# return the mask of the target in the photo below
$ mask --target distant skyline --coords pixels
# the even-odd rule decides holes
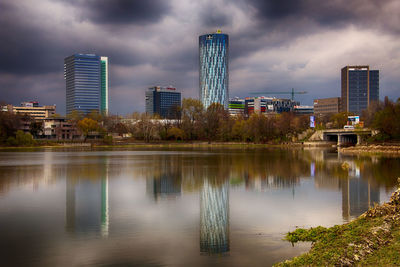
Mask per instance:
[[[38,0],[34,1],[14,0],[1,0],[0,5],[2,12],[0,19],[0,101],[15,104],[25,101],[35,100],[44,105],[57,104],[57,113],[65,114],[65,82],[63,76],[64,58],[75,53],[93,53],[109,57],[109,108],[111,114],[126,114],[136,111],[143,112],[145,108],[145,90],[159,84],[172,85],[182,92],[182,97],[198,98],[198,36],[220,29],[230,37],[229,82],[229,97],[246,97],[250,92],[267,91],[287,91],[292,89],[309,92],[295,97],[304,105],[312,105],[313,99],[340,96],[340,70],[347,65],[366,65],[380,71],[380,98],[387,96],[395,101],[400,95],[400,0],[334,0],[328,1],[306,0],[293,1],[277,0],[270,1],[258,0],[213,0],[195,1],[173,0],[169,1],[155,0],[139,1],[117,0],[112,1],[102,0]]]

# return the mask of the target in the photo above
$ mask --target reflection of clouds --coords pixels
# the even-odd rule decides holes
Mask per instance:
[[[230,248],[229,247],[229,185],[228,181],[224,182],[222,185],[214,186],[206,179],[204,179],[203,186],[200,195],[200,252],[207,253],[221,253],[228,252]]]

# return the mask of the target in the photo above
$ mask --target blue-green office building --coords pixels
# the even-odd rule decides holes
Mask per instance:
[[[108,58],[99,56],[94,54],[74,54],[64,59],[64,77],[66,81],[66,113],[69,114],[75,110],[85,114],[95,110],[103,114],[108,114],[109,93],[108,90]]]

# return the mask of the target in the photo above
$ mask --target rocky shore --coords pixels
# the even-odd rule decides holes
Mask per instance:
[[[395,144],[397,145],[361,145],[350,147],[339,148],[338,150],[340,153],[347,154],[383,154],[387,155],[400,156],[400,144]]]
[[[275,266],[351,266],[355,265],[368,266],[400,266],[400,188],[392,194],[389,202],[373,207],[352,222],[342,225],[337,225],[329,228],[319,227],[307,229],[297,229],[287,234],[285,239],[293,244],[300,241],[311,241],[312,245],[311,250],[307,253],[281,263],[276,264]]]

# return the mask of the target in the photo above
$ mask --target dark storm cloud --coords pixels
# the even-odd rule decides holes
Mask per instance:
[[[230,36],[231,40],[230,45],[231,46],[230,53],[232,59],[244,57],[253,52],[263,48],[269,47],[273,48],[291,45],[297,38],[318,33],[332,29],[342,29],[352,25],[362,29],[373,29],[379,32],[385,32],[392,35],[400,35],[400,25],[395,17],[388,15],[387,12],[395,2],[397,0],[332,0],[328,1],[308,0],[238,0],[234,2],[248,17],[252,17],[255,26],[250,29],[234,32]]]
[[[136,1],[118,0],[35,0],[35,6],[24,0],[0,0],[0,99],[16,103],[32,98],[48,104],[57,103],[57,112],[64,114],[65,98],[65,83],[63,79],[63,59],[74,53],[93,53],[110,57],[110,105],[112,113],[125,113],[143,110],[144,89],[153,85],[173,85],[182,90],[185,96],[197,96],[198,86],[198,36],[220,28],[230,36],[230,91],[246,97],[247,91],[272,86],[276,88],[297,84],[311,92],[315,86],[314,95],[320,97],[321,88],[335,87],[340,76],[334,70],[353,62],[372,65],[387,66],[391,73],[381,71],[389,79],[381,78],[391,85],[391,92],[395,92],[398,81],[395,74],[400,67],[395,57],[400,30],[399,15],[400,3],[396,0],[278,0],[201,0],[197,1],[175,0],[140,0]],[[337,65],[317,82],[315,77],[310,78],[309,73],[320,73],[327,60],[335,61]],[[329,43],[317,38],[327,38],[333,42],[346,33],[346,38],[332,50]],[[365,47],[375,47],[366,56]],[[310,52],[307,47],[319,44]],[[325,33],[333,33],[327,37],[323,37]],[[335,58],[330,57],[334,52]]]
[[[223,13],[218,7],[214,5],[215,6],[207,6],[200,12],[199,17],[202,25],[206,27],[214,27],[219,28],[227,26],[232,24],[232,20],[233,18],[227,14]]]
[[[254,0],[249,2],[256,7],[258,16],[263,19],[265,18],[270,19],[275,19],[275,20],[284,18],[288,16],[293,15],[299,12],[301,8],[302,4],[301,5],[301,0],[297,1],[277,0],[262,1]]]
[[[158,22],[169,12],[170,8],[167,1],[157,0],[112,0],[114,1],[106,0],[90,0],[86,1],[79,1],[85,9],[84,14],[91,20],[96,23],[105,24],[127,24],[131,23],[144,25]]]
[[[74,53],[98,53],[112,57],[113,64],[130,65],[140,64],[143,60],[143,56],[135,52],[133,48],[129,49],[119,44],[118,47],[109,44],[99,36],[95,38],[90,37],[83,31],[70,32],[68,27],[62,28],[52,28],[44,23],[31,23],[39,19],[33,15],[27,14],[20,8],[10,3],[5,2],[0,4],[0,8],[5,11],[0,18],[0,36],[2,41],[0,44],[0,72],[25,75],[38,74],[42,74],[52,72],[58,72],[63,70],[63,59],[68,56]]]
[[[57,53],[59,46],[54,46],[55,44],[48,34],[41,29],[36,28],[28,22],[31,18],[28,16],[26,21],[22,22],[23,18],[19,9],[9,3],[3,2],[0,7],[5,11],[0,18],[0,35],[2,42],[0,42],[0,53],[1,57],[0,64],[0,72],[20,74],[31,73],[45,73],[56,67],[55,62],[48,57],[49,54],[45,48],[50,46],[50,55],[54,55],[53,51]]]
[[[383,12],[385,8],[394,2],[393,0],[331,0],[327,1],[305,0],[251,0],[247,2],[255,9],[257,18],[261,21],[269,24],[274,27],[285,27],[284,23],[290,21],[295,29],[304,26],[305,21],[312,21],[322,26],[331,27],[340,27],[352,24],[362,27],[376,27],[384,30],[388,30],[400,33],[400,26],[396,23],[392,23],[392,19]]]

